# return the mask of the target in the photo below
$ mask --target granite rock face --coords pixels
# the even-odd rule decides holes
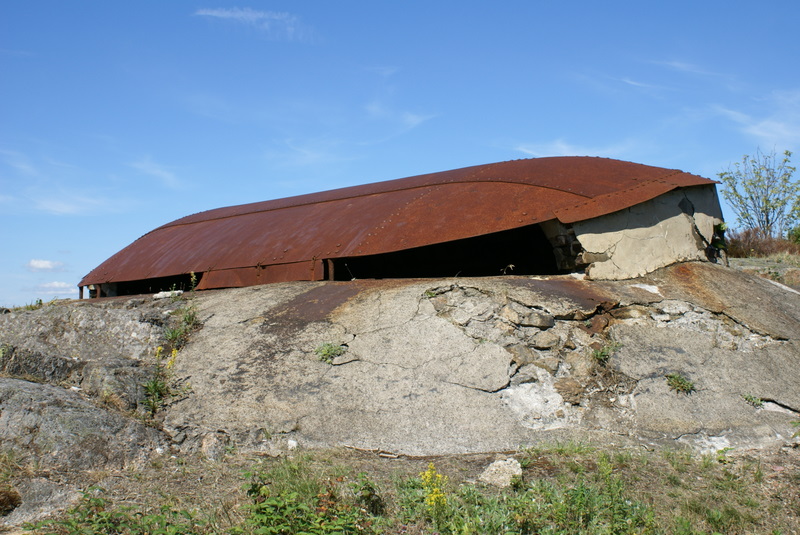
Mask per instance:
[[[164,328],[175,321],[170,314],[179,306],[178,302],[140,298],[99,303],[79,302],[52,303],[37,310],[23,310],[0,315],[0,374],[40,382],[80,388],[86,396],[110,399],[122,408],[133,409],[143,400],[142,383],[146,381],[148,374],[147,369],[156,346],[164,343]]]
[[[7,454],[20,466],[36,466],[36,472],[50,474],[49,478],[19,476],[9,491],[20,495],[22,500],[0,520],[0,526],[21,525],[70,506],[79,498],[71,475],[84,472],[126,469],[143,463],[155,452],[165,450],[170,445],[160,430],[144,423],[142,402],[145,397],[143,385],[153,374],[154,348],[165,343],[164,328],[174,322],[171,313],[180,303],[147,299],[130,299],[100,303],[76,302],[54,302],[35,310],[9,310],[0,315],[0,453]]]
[[[19,451],[35,458],[39,467],[74,470],[122,469],[147,459],[154,450],[167,446],[159,431],[116,411],[104,409],[80,397],[76,392],[59,387],[14,379],[0,378],[0,443],[4,448]]]
[[[197,303],[206,324],[179,357],[175,371],[191,383],[194,394],[167,409],[164,425],[174,442],[191,452],[212,434],[216,441],[247,449],[280,451],[290,439],[304,446],[352,445],[356,447],[417,455],[508,450],[530,443],[568,438],[655,443],[682,443],[699,449],[743,445],[765,445],[789,438],[800,407],[800,346],[800,296],[766,281],[711,264],[695,263],[672,266],[643,278],[626,281],[585,281],[571,277],[382,281],[355,281],[348,283],[291,283],[206,294]],[[666,375],[678,374],[695,384],[692,393],[678,393],[668,386]],[[324,344],[340,345],[346,352],[327,363],[314,351]],[[745,400],[754,398],[764,401],[757,408]]]
[[[299,282],[199,293],[180,301],[143,298],[54,303],[37,310],[0,313],[0,450],[19,452],[36,465],[60,471],[115,470],[146,461],[155,451],[198,452],[215,459],[231,448],[275,454],[302,447],[346,446],[411,455],[507,451],[538,443],[572,439],[648,445],[684,445],[699,450],[769,446],[793,441],[791,422],[800,419],[800,293],[779,284],[710,263],[683,263],[628,281],[592,281],[572,276]],[[156,347],[167,344],[166,333],[184,307],[192,306],[202,324],[169,365],[169,379],[182,393],[160,404],[152,418],[143,385],[154,377]],[[5,520],[45,514],[36,497],[44,492],[75,497],[74,487],[22,477],[13,483],[23,502]],[[667,376],[680,376],[691,388],[682,393],[671,387]]]

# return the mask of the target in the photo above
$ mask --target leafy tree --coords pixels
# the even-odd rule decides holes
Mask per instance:
[[[741,162],[735,163],[733,167],[718,174],[723,184],[722,194],[736,215],[738,223],[746,230],[751,229],[763,238],[784,237],[793,226],[800,221],[800,182],[793,180],[792,176],[796,169],[790,165],[791,151],[784,151],[781,161],[774,150],[767,155],[758,150],[754,156],[744,155]]]

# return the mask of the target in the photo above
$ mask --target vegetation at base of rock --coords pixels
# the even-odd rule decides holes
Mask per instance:
[[[250,503],[244,506],[247,515],[242,524],[231,529],[232,534],[268,533],[281,534],[305,533],[312,535],[331,533],[377,533],[373,514],[383,513],[383,506],[373,485],[364,474],[360,474],[353,480],[341,474],[315,474],[309,467],[309,457],[303,456],[296,459],[285,459],[265,470],[260,466],[244,474],[251,482],[245,487]]]
[[[677,393],[690,394],[696,391],[694,383],[680,373],[672,373],[665,376],[668,386]]]
[[[198,490],[210,485],[193,476],[204,475],[203,480],[220,479],[220,469],[239,473],[228,458],[217,463],[168,458],[156,466],[161,473],[172,474],[187,493],[178,499],[164,489],[152,494],[152,483],[138,472],[126,475],[137,479],[146,495],[161,502],[141,505],[142,494],[133,492],[134,507],[114,502],[110,492],[90,487],[79,504],[61,518],[31,527],[35,534],[181,533],[194,534],[398,533],[481,534],[634,534],[789,533],[800,515],[800,498],[793,493],[769,491],[762,465],[727,449],[703,457],[686,450],[647,451],[596,447],[575,442],[534,447],[514,455],[524,467],[522,476],[513,487],[498,489],[474,482],[476,465],[484,468],[495,456],[442,457],[434,459],[381,459],[373,455],[341,451],[302,453],[292,458],[263,458],[254,463],[232,491],[210,487],[206,505],[191,502],[197,491],[185,488],[188,481],[197,481]],[[220,508],[220,492],[237,496],[238,504]]]
[[[97,487],[90,487],[83,495],[79,504],[68,511],[66,518],[57,520],[49,520],[25,527],[36,533],[52,535],[111,535],[115,534],[138,535],[162,534],[167,535],[189,535],[213,533],[207,529],[207,522],[200,519],[196,513],[185,510],[177,510],[164,505],[158,512],[146,513],[134,509],[112,507],[111,502],[103,495],[104,489]]]
[[[35,301],[22,307],[25,310],[37,310],[43,307],[44,305],[43,301],[41,298],[37,298]]]
[[[18,311],[34,311],[40,309],[50,303],[44,302],[41,298],[37,298],[30,303],[17,307],[15,307],[11,310]],[[56,299],[52,300],[55,301]]]
[[[320,361],[328,364],[332,363],[334,358],[343,355],[346,351],[346,346],[340,344],[328,343],[323,343],[315,349],[315,353]]]

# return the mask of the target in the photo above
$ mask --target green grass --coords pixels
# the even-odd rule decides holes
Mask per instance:
[[[477,475],[491,460],[490,456],[439,457],[431,459],[381,459],[371,455],[340,451],[300,454],[293,458],[264,458],[254,463],[239,480],[239,490],[221,492],[227,497],[235,494],[237,502],[224,514],[214,507],[220,503],[220,489],[215,489],[204,506],[187,501],[167,491],[152,496],[155,502],[127,507],[99,489],[90,489],[78,505],[61,518],[35,527],[36,534],[165,533],[250,535],[255,534],[403,533],[410,534],[659,534],[710,535],[716,533],[789,533],[797,527],[782,511],[800,512],[798,498],[764,492],[760,464],[729,455],[724,464],[714,456],[698,457],[684,450],[647,451],[596,447],[570,442],[531,448],[514,455],[525,466],[522,477],[506,490],[476,484]],[[191,481],[213,481],[230,462],[191,464],[195,461],[165,459],[164,464],[150,468],[170,474],[185,473],[177,488],[185,490],[187,496],[196,495],[205,483],[191,489],[180,486]],[[142,480],[143,488],[152,488],[152,481]]]
[[[745,401],[749,404],[756,408],[763,408],[763,400],[759,397],[748,394],[743,394],[742,396]]]
[[[605,366],[608,362],[610,358],[622,345],[616,342],[612,342],[599,349],[594,350],[592,354],[592,358],[600,365]]]
[[[323,343],[315,349],[315,353],[320,361],[328,364],[332,364],[334,359],[335,358],[342,355],[346,352],[347,347],[341,344],[327,343]]]
[[[696,391],[694,383],[681,374],[675,373],[665,375],[668,386],[677,393],[690,394]]]
[[[196,307],[193,302],[189,301],[185,306],[178,308],[172,312],[172,316],[176,319],[164,328],[164,335],[169,347],[177,349],[182,349],[188,341],[191,334],[201,326],[201,322],[198,317]]]

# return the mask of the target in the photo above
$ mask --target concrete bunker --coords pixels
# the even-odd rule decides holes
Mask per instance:
[[[192,273],[199,289],[228,288],[287,281],[518,275],[542,275],[584,270],[591,279],[628,279],[679,261],[713,259],[712,237],[722,219],[714,181],[685,172],[589,156],[520,160],[483,165],[277,200],[216,209],[184,217],[148,233],[94,269],[78,285],[92,297],[139,294],[191,287]]]

